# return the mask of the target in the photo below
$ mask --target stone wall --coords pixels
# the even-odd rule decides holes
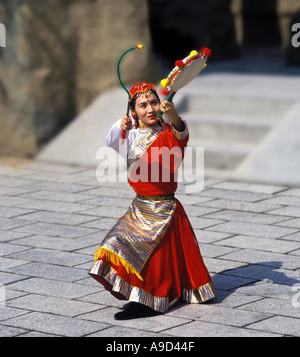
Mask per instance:
[[[145,50],[127,56],[121,66],[122,78],[126,84],[130,81],[158,79],[157,72],[151,61],[152,50],[148,25],[148,6],[146,0],[120,0],[116,1],[106,0],[46,0],[42,1],[10,0],[1,0],[0,5],[0,21],[5,24],[7,35],[6,48],[0,48],[0,155],[11,155],[34,156],[43,144],[47,142],[101,93],[111,86],[118,85],[116,70],[117,61],[123,50],[142,42],[145,46]]]
[[[146,46],[143,51],[129,55],[124,59],[121,69],[123,81],[129,86],[134,82],[140,80],[157,81],[162,76],[153,58],[159,59],[170,68],[176,60],[187,55],[190,50],[206,46],[214,51],[210,61],[226,60],[239,57],[240,47],[289,46],[291,19],[300,7],[300,0],[189,0],[185,2],[176,0],[0,0],[0,22],[6,25],[6,48],[0,48],[0,155],[34,156],[39,150],[101,93],[112,86],[119,86],[116,71],[117,60],[124,50],[141,42]],[[287,52],[287,64],[300,65],[299,53],[290,48]]]

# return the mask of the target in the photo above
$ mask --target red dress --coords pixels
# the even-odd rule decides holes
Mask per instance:
[[[182,205],[173,195],[177,188],[176,173],[184,155],[184,150],[188,140],[188,132],[187,128],[183,133],[177,132],[171,124],[159,123],[129,152],[127,161],[129,176],[128,182],[137,194],[126,213],[104,237],[95,255],[95,263],[89,274],[98,281],[117,298],[142,303],[159,312],[166,312],[180,297],[188,303],[200,303],[213,298],[215,293],[210,277],[201,255],[195,234]]]

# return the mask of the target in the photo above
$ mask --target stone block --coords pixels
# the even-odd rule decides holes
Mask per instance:
[[[6,325],[19,328],[28,329],[32,329],[32,326],[35,326],[35,330],[40,332],[53,334],[58,336],[73,337],[82,337],[100,330],[105,329],[108,325],[104,323],[92,321],[86,321],[63,316],[60,316],[52,314],[37,312],[31,312],[25,315],[21,316],[17,318],[12,318],[5,321]]]

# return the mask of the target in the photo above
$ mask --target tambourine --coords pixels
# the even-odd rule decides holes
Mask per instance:
[[[178,90],[186,85],[194,79],[206,66],[207,57],[211,55],[211,51],[207,48],[203,48],[198,52],[194,50],[190,52],[189,56],[188,56],[182,60],[175,61],[175,66],[166,79],[161,80],[161,85],[164,89],[163,94],[169,96],[165,99],[170,102]],[[161,110],[158,115],[158,118],[161,119],[163,113]]]

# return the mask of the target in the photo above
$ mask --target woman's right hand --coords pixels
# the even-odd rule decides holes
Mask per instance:
[[[132,121],[130,117],[125,114],[124,115],[122,118],[120,126],[121,129],[126,131],[131,129],[132,125]]]

